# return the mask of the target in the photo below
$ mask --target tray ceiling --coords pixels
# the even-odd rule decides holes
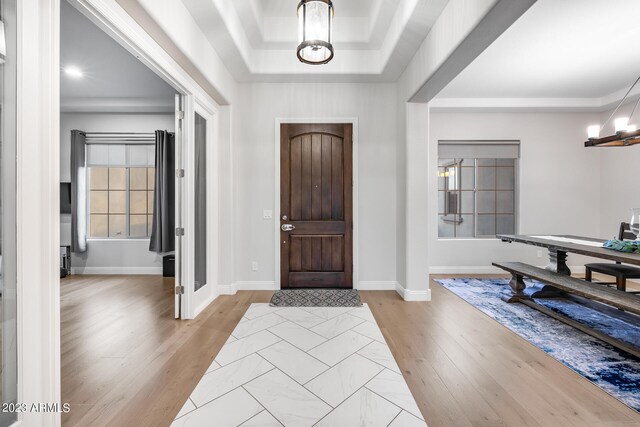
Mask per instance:
[[[396,81],[426,36],[448,0],[335,0],[334,36],[335,58],[328,64],[321,66],[301,64],[296,57],[298,31],[296,9],[298,0],[183,0],[198,24],[237,80],[242,81],[353,81]]]

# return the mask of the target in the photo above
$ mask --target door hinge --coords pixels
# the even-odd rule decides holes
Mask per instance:
[[[184,294],[184,286],[180,285],[176,285],[175,288],[175,294],[177,295]]]
[[[185,231],[184,228],[180,227],[178,229],[177,227],[175,231],[176,235],[177,236],[184,236]]]
[[[184,111],[176,111],[176,119],[180,120],[184,119]]]
[[[184,178],[185,174],[185,170],[183,169],[176,169],[176,177],[180,178]]]

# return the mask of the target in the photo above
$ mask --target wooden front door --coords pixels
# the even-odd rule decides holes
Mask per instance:
[[[281,288],[352,288],[352,227],[352,124],[281,124],[281,233]]]

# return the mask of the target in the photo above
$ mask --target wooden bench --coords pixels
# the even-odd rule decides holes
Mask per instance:
[[[640,297],[636,295],[627,293],[617,290],[551,271],[519,262],[495,262],[493,265],[511,273],[512,277],[510,284],[514,294],[507,302],[518,302],[523,299],[529,299],[523,292],[526,286],[523,281],[523,277],[527,277],[552,286],[568,293],[580,296],[597,301],[619,308],[628,312],[640,315]]]
[[[513,292],[513,296],[502,299],[509,303],[519,302],[586,333],[640,358],[640,349],[626,342],[621,341],[576,321],[535,302],[523,292],[526,286],[522,278],[527,277],[543,283],[565,292],[603,303],[636,314],[640,314],[640,297],[617,290],[559,273],[519,262],[497,262],[492,264],[512,274],[512,278],[509,284]]]

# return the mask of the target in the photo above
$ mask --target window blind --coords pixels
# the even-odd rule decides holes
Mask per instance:
[[[155,167],[155,145],[136,145],[112,144],[95,144],[87,145],[87,150],[86,163],[88,167]]]
[[[469,159],[473,158],[482,159],[519,159],[520,145],[519,141],[438,141],[438,158],[443,159]]]

